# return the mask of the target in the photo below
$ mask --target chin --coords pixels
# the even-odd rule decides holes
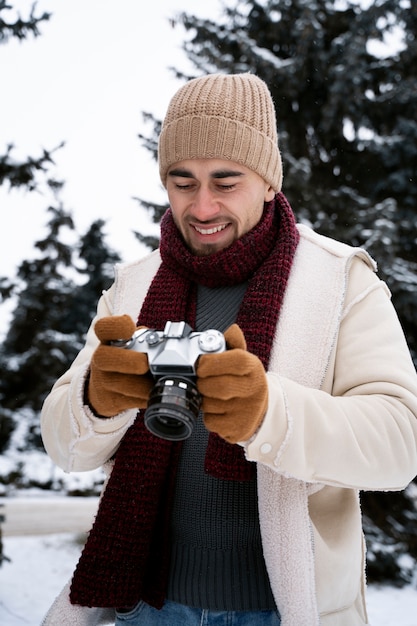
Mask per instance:
[[[204,241],[200,241],[196,242],[190,239],[186,243],[189,249],[194,255],[202,257],[211,255],[221,251],[231,246],[234,240],[230,241],[216,242],[210,242],[204,243]]]
[[[207,244],[206,246],[201,246],[197,248],[195,247],[190,247],[191,252],[196,256],[201,257],[209,256],[217,252],[221,249],[211,245]]]

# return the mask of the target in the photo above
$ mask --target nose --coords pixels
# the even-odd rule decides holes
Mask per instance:
[[[212,193],[210,189],[201,186],[196,192],[191,210],[193,217],[200,222],[208,222],[215,218],[219,212],[219,206],[214,194]]]

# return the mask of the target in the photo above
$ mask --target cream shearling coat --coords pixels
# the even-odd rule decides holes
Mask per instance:
[[[359,499],[359,490],[401,490],[417,475],[417,376],[386,286],[375,276],[375,264],[365,252],[318,235],[304,226],[299,226],[300,238],[277,329],[268,373],[269,405],[263,423],[251,440],[242,443],[248,459],[257,463],[259,511],[264,554],[271,585],[284,626],[358,626],[368,624],[365,603],[365,555]],[[94,320],[87,336],[86,344],[69,370],[56,383],[44,404],[41,421],[45,447],[52,459],[66,471],[85,471],[104,465],[113,454],[136,413],[133,409],[109,419],[98,419],[83,403],[83,390],[91,356],[98,343],[93,330]],[[99,300],[97,316],[129,313],[135,321],[151,281],[161,261],[157,251],[134,264],[116,266],[116,282]],[[45,619],[44,626],[70,626],[114,623],[113,611],[73,606],[68,602],[68,585],[57,599]]]

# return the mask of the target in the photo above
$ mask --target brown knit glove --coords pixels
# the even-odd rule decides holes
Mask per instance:
[[[90,375],[87,392],[88,402],[97,415],[104,417],[111,417],[129,408],[146,408],[153,381],[149,369],[147,354],[119,347],[107,345],[110,341],[120,339],[127,340],[132,336],[136,329],[134,322],[128,315],[104,317],[98,320],[95,326],[95,332],[101,343],[93,354],[90,367]]]
[[[203,397],[202,406],[205,424],[207,429],[216,433],[230,443],[247,440],[253,435],[263,420],[267,408],[268,398],[267,382],[264,368],[260,360],[254,355],[246,350],[246,342],[242,332],[238,325],[234,324],[226,331],[225,337],[228,348],[224,353],[201,355],[197,367],[197,386]]]

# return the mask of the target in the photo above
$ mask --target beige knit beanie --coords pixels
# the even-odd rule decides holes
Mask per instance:
[[[282,180],[282,165],[277,136],[275,110],[271,95],[266,83],[251,73],[242,73],[233,75],[213,74],[191,80],[178,90],[170,102],[162,127],[159,143],[158,154],[160,177],[166,187],[167,170],[174,164],[182,160],[215,158],[234,161],[256,172],[277,192],[281,190]]]

